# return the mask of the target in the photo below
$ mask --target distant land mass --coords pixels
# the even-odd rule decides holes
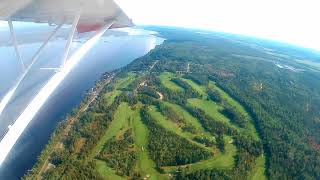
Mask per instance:
[[[320,179],[320,53],[279,43],[235,35],[196,30],[149,26],[145,29],[157,31],[159,36],[166,39],[163,44],[159,45],[144,56],[137,59],[125,67],[110,73],[105,73],[83,100],[56,129],[33,168],[25,175],[24,179],[236,179]]]

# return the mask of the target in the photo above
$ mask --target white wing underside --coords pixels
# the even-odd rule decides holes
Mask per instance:
[[[39,56],[50,41],[56,34],[57,31],[65,24],[72,25],[69,32],[63,54],[61,58],[61,66],[56,68],[42,68],[49,70],[55,70],[56,72],[36,95],[26,108],[13,123],[5,134],[0,140],[0,166],[20,136],[44,103],[78,62],[90,48],[94,45],[107,29],[133,26],[132,21],[128,17],[113,0],[0,0],[0,21],[8,21],[10,32],[17,56],[21,64],[22,73],[15,85],[0,102],[0,115],[10,101],[20,84],[25,78],[38,60]],[[51,32],[45,41],[31,58],[31,63],[26,66],[22,60],[13,26],[12,21],[43,23],[53,24],[57,25],[53,32]],[[95,31],[92,37],[81,46],[75,53],[70,56],[69,54],[73,39],[75,33],[90,32]]]
[[[114,23],[113,27],[125,27],[133,25],[132,21],[128,17],[113,0],[0,0],[0,20],[8,21],[8,20],[40,23],[59,24],[72,24],[76,15],[80,13],[81,17],[78,24],[104,24],[112,20]]]

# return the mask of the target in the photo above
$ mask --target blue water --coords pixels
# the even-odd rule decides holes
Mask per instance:
[[[108,32],[79,63],[72,71],[41,109],[40,111],[26,129],[0,168],[0,179],[18,179],[30,169],[31,169],[42,149],[46,144],[58,122],[59,122],[75,107],[80,103],[86,91],[90,89],[103,73],[108,72],[126,65],[135,59],[142,56],[151,50],[156,45],[162,43],[162,39],[149,34],[149,32],[136,33],[129,36],[127,32]],[[0,134],[5,132],[9,124],[13,123],[15,119],[22,111],[34,96],[35,94],[54,72],[40,69],[42,67],[50,67],[59,66],[59,58],[63,49],[65,40],[61,38],[56,38],[49,46],[41,56],[28,76],[21,85],[16,94],[3,113],[0,117]],[[21,70],[12,47],[0,46],[0,98],[4,95],[15,82]],[[29,59],[40,45],[37,39],[23,37],[23,43],[21,50],[26,64],[30,63]],[[78,37],[73,46],[73,50],[77,49],[86,36]],[[40,34],[48,30],[41,27]],[[23,36],[23,32],[20,32],[20,36]],[[63,36],[62,32],[59,36]]]

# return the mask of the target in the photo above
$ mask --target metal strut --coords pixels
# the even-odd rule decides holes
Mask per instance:
[[[24,69],[23,73],[19,78],[17,82],[13,88],[8,92],[7,93],[4,97],[4,98],[0,100],[0,116],[3,111],[12,98],[13,96],[20,84],[26,76],[38,58],[40,53],[41,53],[44,48],[56,33],[60,28],[61,28],[62,24],[58,26],[57,26],[55,30],[51,33],[47,39],[37,51],[33,57],[32,60],[31,64],[29,65],[25,68]],[[12,23],[9,22],[9,26],[13,27],[11,24],[13,23],[11,22]],[[12,29],[13,31],[13,28]]]
[[[46,40],[37,51],[32,58],[31,64],[27,67],[25,75],[27,72],[28,74],[28,72],[31,68],[38,58],[43,49],[44,49],[49,42],[54,36],[58,30],[62,27],[63,24],[61,24],[57,26],[54,30],[48,37]]]
[[[71,47],[73,39],[76,29],[78,23],[81,15],[80,11],[75,17],[74,21],[73,22],[71,30],[68,37],[66,45],[64,51],[64,53],[61,60],[61,64],[60,68],[62,69],[64,66],[68,57]]]
[[[12,20],[9,19],[8,22],[9,27],[11,36],[13,43],[15,51],[17,57],[20,62],[22,70],[23,73],[25,70],[25,66],[22,60],[20,52],[18,46],[17,37],[16,39],[16,34],[15,34],[13,25]]]
[[[70,72],[76,65],[83,56],[99,39],[104,33],[114,23],[111,21],[110,23],[106,23],[105,26],[95,33],[95,35],[87,41],[76,51],[74,55],[72,55],[68,61],[67,61],[63,71],[57,73],[53,76],[49,80],[41,89],[16,120],[12,126],[10,126],[10,130],[8,131],[0,142],[0,165],[1,165],[21,135],[25,130],[28,125],[42,106],[59,85]]]

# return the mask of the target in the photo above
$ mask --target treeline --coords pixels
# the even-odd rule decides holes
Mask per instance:
[[[238,126],[242,128],[246,128],[248,122],[247,117],[237,110],[234,106],[227,104],[225,104],[224,107],[220,112],[221,113],[224,115],[234,123],[238,125]]]
[[[221,180],[229,180],[233,179],[229,174],[227,171],[212,169],[203,169],[205,170],[200,170],[190,173],[187,172],[182,170],[177,173],[175,177],[175,179],[180,180],[205,180],[209,179],[216,180],[214,179]]]
[[[167,130],[156,123],[148,113],[147,107],[143,107],[141,111],[141,116],[143,123],[145,123],[149,130],[148,141],[148,150],[150,158],[155,162],[158,167],[165,166],[171,166],[182,165],[197,162],[208,158],[213,155],[206,150],[196,145],[192,144],[187,140]]]
[[[179,78],[174,78],[170,80],[175,83],[184,89],[185,93],[184,91],[184,96],[182,97],[187,98],[195,98],[200,96],[200,94],[196,91],[186,82]]]
[[[207,115],[206,115],[204,111],[200,109],[188,107],[189,106],[185,106],[189,113],[199,120],[203,127],[205,129],[209,132],[216,137],[216,145],[218,149],[222,152],[226,151],[225,150],[225,143],[223,138],[223,134],[230,135],[230,136],[235,135],[237,134],[237,130],[218,120],[215,120],[210,117]]]
[[[207,86],[209,82],[209,80],[205,72],[200,72],[202,73],[197,72],[193,72],[188,74],[187,74],[182,77],[188,79],[189,79],[198,84],[198,85],[202,85]]]
[[[207,138],[209,137],[198,136],[196,136],[192,139],[197,142],[206,145],[204,146],[213,147],[215,145],[216,145],[215,141],[212,139]]]
[[[266,168],[267,166],[266,174],[272,179],[312,179],[320,177],[320,164],[318,160],[320,157],[320,153],[308,146],[305,141],[302,140],[304,135],[298,136],[305,129],[303,124],[297,122],[301,117],[296,114],[295,110],[289,110],[291,106],[280,105],[281,103],[274,100],[266,99],[262,98],[253,93],[251,98],[244,94],[252,94],[242,83],[234,82],[231,83],[220,80],[219,79],[218,84],[222,89],[230,94],[234,98],[243,105],[252,116],[256,124],[257,129],[261,136],[265,145],[265,151],[267,159]],[[269,93],[268,97],[275,97],[279,95],[274,91],[268,91],[264,93]],[[290,119],[293,122],[286,122]],[[241,80],[245,82],[250,80]]]
[[[188,106],[184,106],[187,111],[196,118],[197,118],[202,125],[207,131],[212,133],[213,135],[218,134],[224,134],[232,136],[233,135],[237,134],[237,130],[218,120],[215,120],[208,116],[208,114],[207,116],[203,110],[197,108],[193,108]]]
[[[159,104],[159,107],[158,107],[161,113],[165,116],[170,120],[174,122],[175,123],[182,124],[184,126],[186,125],[186,121],[171,108],[170,108],[163,104]]]
[[[183,104],[187,104],[187,99],[191,98],[195,98],[200,97],[200,94],[191,87],[188,83],[184,81],[179,78],[173,78],[172,81],[184,89],[184,91],[173,91],[165,87],[161,82],[158,77],[153,77],[150,81],[158,90],[160,92],[164,95],[164,100],[168,100],[174,103],[179,105]]]
[[[50,180],[65,179],[88,179],[103,180],[104,178],[100,176],[96,169],[95,164],[95,162],[91,161],[85,164],[82,162],[78,160],[73,156],[65,157],[66,158],[68,158],[63,161],[63,166],[56,166],[47,170],[45,174],[42,175],[42,179]],[[37,178],[34,177],[30,178],[25,178],[32,180]],[[67,156],[67,155],[68,154],[64,155]]]
[[[172,121],[178,125],[182,130],[183,131],[184,131],[196,134],[197,133],[197,129],[192,125],[189,123],[187,123],[185,119],[171,108],[167,106],[162,103],[158,103],[158,106],[157,106],[159,110],[162,114],[164,116],[168,119]]]
[[[221,113],[229,119],[231,120],[231,122],[237,125],[242,128],[246,128],[247,125],[249,120],[248,119],[242,112],[240,112],[233,106],[224,100],[218,92],[209,88],[207,88],[207,92],[209,99],[217,103],[222,104],[224,108],[223,109],[219,111]]]
[[[108,166],[114,169],[118,175],[123,176],[127,176],[131,177],[133,176],[137,177],[137,173],[134,171],[134,167],[137,159],[134,149],[134,141],[132,135],[132,129],[128,129],[123,135],[124,136],[119,139],[115,137],[111,138],[103,147],[102,151],[98,154],[97,158],[106,162]]]
[[[218,92],[213,90],[209,88],[207,88],[207,94],[210,100],[214,101],[212,102],[221,103],[223,101],[221,96]]]
[[[149,86],[143,86],[138,89],[139,93],[142,93],[155,98],[157,99],[160,98],[160,97],[156,90],[153,88]]]
[[[191,173],[187,169],[179,171],[176,175],[177,180],[178,179],[246,179],[250,171],[255,165],[255,159],[263,153],[263,147],[261,141],[254,140],[252,137],[246,137],[242,135],[234,128],[218,120],[213,119],[204,113],[206,112],[199,109],[186,106],[187,102],[186,99],[193,97],[187,95],[182,92],[176,92],[166,88],[155,78],[155,82],[160,91],[165,94],[166,100],[180,105],[196,118],[197,118],[205,129],[213,134],[216,138],[216,145],[223,153],[225,150],[224,134],[232,137],[237,148],[238,152],[235,158],[236,164],[232,171],[222,171],[213,169],[209,170],[201,170]],[[224,101],[219,93],[213,90],[208,88],[207,93],[209,99],[222,105],[225,109],[221,113],[225,115],[233,123],[245,129],[250,120],[235,108]],[[200,73],[193,73],[183,76],[185,78],[190,79],[200,85],[207,85],[210,77],[214,76],[216,81],[222,75],[226,77],[234,77],[234,74],[223,71],[217,72],[214,63],[211,67],[211,64],[204,64],[197,66]],[[173,52],[174,48],[170,50],[162,47],[160,51],[163,51],[159,57],[165,56],[167,58],[163,62],[158,64],[159,72],[170,69],[165,61],[170,61],[170,59],[176,59],[177,57]],[[176,78],[171,80],[184,89],[188,89],[189,84],[185,85],[185,82],[178,78]],[[188,61],[194,64],[201,64],[202,59],[200,59],[196,56],[191,56],[196,58],[188,58]],[[184,46],[184,41],[180,42],[172,42],[177,46]],[[207,59],[203,59],[203,62],[212,63],[212,60],[207,60],[211,57]],[[207,141],[197,137],[198,142],[202,142]],[[188,46],[182,48],[189,49],[190,44]],[[197,98],[201,96],[192,96]],[[210,56],[211,54],[204,53]],[[168,54],[164,55],[166,51]],[[181,59],[185,59],[182,56]],[[224,65],[222,63],[218,65]]]
[[[106,130],[113,117],[113,113],[121,101],[119,96],[109,107],[102,103],[102,98],[99,98],[88,111],[81,113],[79,119],[75,121],[71,127],[68,127],[69,120],[67,121],[60,126],[55,132],[60,138],[49,143],[50,146],[45,150],[49,153],[41,153],[42,160],[38,162],[33,171],[30,171],[23,179],[34,179],[40,175],[45,179],[62,179],[66,178],[77,179],[102,179],[96,169],[95,163],[93,160],[87,159],[91,154],[93,149]],[[49,169],[42,174],[39,174],[45,158],[49,156],[48,162],[52,164]],[[70,120],[76,116],[83,104],[73,113],[75,116],[67,118]],[[65,134],[65,128],[71,128],[68,134]],[[111,109],[108,111],[105,109]]]

